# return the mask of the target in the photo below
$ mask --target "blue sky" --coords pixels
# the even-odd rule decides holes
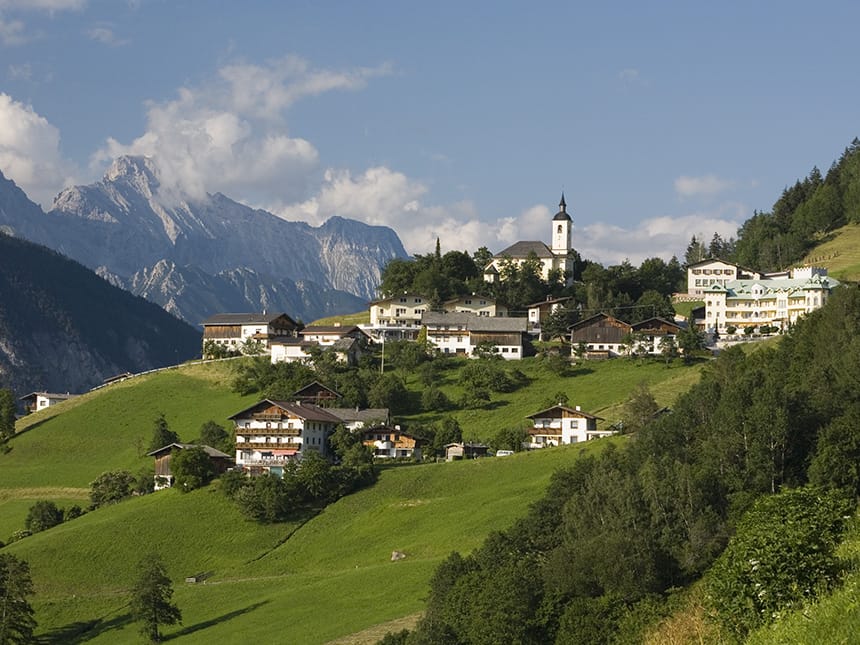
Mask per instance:
[[[98,181],[114,156],[128,153],[153,155],[161,168],[164,201],[199,197],[215,191],[286,217],[318,224],[335,214],[394,227],[410,252],[430,252],[439,236],[444,250],[500,249],[519,239],[549,239],[549,223],[563,189],[574,221],[574,245],[585,257],[608,263],[682,253],[692,234],[730,236],[755,209],[768,211],[783,188],[818,165],[824,172],[860,131],[860,76],[856,40],[860,2],[612,2],[246,2],[81,0],[0,0],[0,169],[46,208],[63,185]]]

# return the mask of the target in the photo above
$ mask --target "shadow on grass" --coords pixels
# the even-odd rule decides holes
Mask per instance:
[[[125,627],[133,621],[130,613],[124,613],[108,620],[98,619],[90,621],[79,621],[60,627],[38,637],[35,642],[41,645],[74,645],[88,641],[106,632]]]
[[[585,367],[580,367],[574,368],[568,370],[567,376],[572,377],[585,376],[593,373],[594,371],[593,369]]]
[[[185,627],[178,631],[168,634],[162,634],[161,641],[168,641],[195,633],[233,619],[237,617],[251,612],[271,602],[267,600],[261,602],[255,603],[244,608],[230,612],[209,620],[204,621]]]

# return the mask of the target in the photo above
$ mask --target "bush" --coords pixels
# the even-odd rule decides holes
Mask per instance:
[[[25,529],[33,533],[39,532],[53,527],[63,522],[63,511],[57,507],[54,502],[46,500],[39,500],[31,507],[25,520]]]
[[[90,501],[93,508],[120,501],[132,495],[132,487],[136,484],[136,479],[129,471],[113,471],[101,474],[96,480],[91,483]]]
[[[421,406],[424,411],[444,411],[450,407],[450,402],[447,396],[440,390],[434,386],[430,386],[423,390],[421,397]]]
[[[174,450],[171,459],[171,470],[174,476],[174,485],[184,492],[196,489],[208,484],[214,476],[214,468],[208,455],[201,445],[186,449]]]
[[[750,630],[774,620],[784,611],[800,604],[826,589],[836,580],[841,567],[835,553],[844,525],[844,519],[851,509],[848,499],[838,492],[825,492],[813,487],[785,491],[759,499],[742,519],[735,535],[708,574],[708,602],[716,611],[716,619],[741,641]]]

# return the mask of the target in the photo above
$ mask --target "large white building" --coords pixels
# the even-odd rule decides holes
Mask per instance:
[[[710,258],[687,266],[687,292],[689,296],[701,297],[708,288],[714,286],[723,286],[736,280],[751,279],[758,279],[762,277],[760,273],[729,262],[714,258]]]
[[[802,316],[823,306],[827,301],[833,288],[840,284],[837,280],[828,277],[826,269],[810,267],[801,267],[790,270],[789,277],[748,279],[730,281],[724,284],[715,284],[705,289],[702,296],[705,301],[705,325],[707,331],[725,334],[728,328],[735,328],[738,332],[748,327],[772,326],[783,330],[798,320]]]
[[[494,282],[504,278],[505,266],[509,263],[521,265],[531,257],[536,257],[541,267],[541,278],[547,280],[551,271],[559,271],[567,283],[572,282],[573,262],[571,255],[573,222],[566,210],[566,204],[563,193],[559,205],[559,211],[553,218],[551,225],[551,247],[542,241],[519,241],[494,256],[483,272],[485,281]]]

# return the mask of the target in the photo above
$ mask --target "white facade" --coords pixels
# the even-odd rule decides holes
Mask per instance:
[[[687,276],[688,296],[702,296],[707,288],[714,286],[724,286],[730,282],[741,279],[757,279],[762,277],[760,273],[744,268],[732,263],[717,259],[708,259],[690,265],[687,270]]]
[[[506,360],[518,360],[523,357],[524,345],[523,337],[526,331],[527,321],[523,318],[486,317],[464,312],[441,313],[429,312],[423,316],[422,321],[427,330],[427,341],[442,353],[472,356],[476,348],[482,343],[487,342],[492,344],[496,353]]]
[[[579,405],[573,408],[560,404],[548,409],[529,416],[533,423],[533,427],[528,430],[530,437],[529,448],[540,448],[577,443],[613,435],[613,430],[597,430],[597,422],[600,418],[581,411]]]
[[[236,465],[241,468],[282,474],[285,465],[310,450],[325,456],[328,452],[327,442],[328,438],[340,421],[321,407],[306,403],[290,403],[265,400],[230,417],[235,425]]]
[[[790,278],[739,280],[730,282],[723,286],[714,286],[704,292],[705,306],[705,324],[708,331],[724,334],[732,327],[739,331],[749,327],[769,326],[785,329],[806,314],[825,305],[831,292],[840,282],[826,276],[826,270],[804,267],[792,270]]]
[[[498,304],[496,300],[492,297],[475,294],[471,294],[451,299],[443,303],[443,310],[451,313],[461,312],[472,313],[478,316],[489,317],[503,317],[507,316],[507,308]]]

